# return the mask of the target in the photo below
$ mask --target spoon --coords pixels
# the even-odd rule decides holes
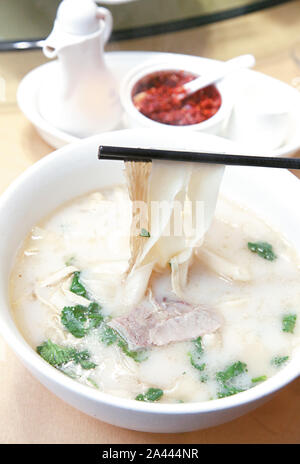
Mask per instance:
[[[201,89],[217,82],[222,79],[229,74],[233,72],[241,69],[250,68],[255,65],[255,57],[250,54],[245,54],[226,61],[223,66],[218,69],[214,70],[187,83],[182,86],[183,92],[177,95],[178,100],[186,98]]]

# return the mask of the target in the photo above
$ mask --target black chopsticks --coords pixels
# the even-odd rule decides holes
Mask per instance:
[[[100,145],[98,153],[98,159],[115,160],[151,162],[153,160],[166,160],[207,163],[243,166],[270,167],[273,168],[300,169],[300,159],[294,158],[288,158],[261,156],[243,155],[235,155],[224,153],[213,153],[180,151],[153,149],[136,148],[109,146]]]

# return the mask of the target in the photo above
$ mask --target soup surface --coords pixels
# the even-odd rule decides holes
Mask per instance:
[[[296,253],[283,238],[250,212],[222,197],[218,199],[215,216],[202,246],[196,249],[184,295],[180,298],[171,291],[170,266],[153,272],[149,282],[147,296],[131,319],[117,295],[130,258],[129,234],[131,218],[130,214],[123,214],[117,227],[111,223],[111,204],[128,205],[128,190],[122,186],[88,194],[64,205],[31,231],[18,255],[11,277],[11,303],[15,319],[26,340],[45,360],[64,373],[84,384],[116,396],[144,401],[175,402],[193,402],[225,397],[254,387],[279,371],[290,359],[300,340],[300,326],[298,319],[300,300],[300,280],[299,261]],[[202,335],[193,336],[193,318],[201,316],[206,328]],[[150,327],[139,321],[140,314],[145,314]],[[191,337],[185,337],[185,330],[191,330]]]

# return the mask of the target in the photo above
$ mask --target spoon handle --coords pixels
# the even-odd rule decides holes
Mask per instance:
[[[183,88],[185,92],[182,96],[184,98],[191,94],[209,85],[216,83],[228,74],[237,70],[247,68],[252,68],[255,64],[255,57],[250,54],[245,54],[247,55],[242,55],[229,60],[217,69],[205,75],[195,79],[183,85]]]

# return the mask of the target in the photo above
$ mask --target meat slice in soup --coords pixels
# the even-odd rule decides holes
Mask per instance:
[[[215,332],[221,326],[221,320],[217,314],[211,309],[203,305],[193,305],[180,301],[167,301],[162,304],[163,315],[166,315],[165,319],[157,323],[150,331],[150,338],[152,345],[161,346],[173,342],[177,342],[191,340],[203,335]]]
[[[116,318],[108,324],[119,332],[126,340],[131,349],[139,349],[166,345],[172,342],[178,342],[191,340],[203,335],[215,332],[221,326],[219,316],[211,309],[205,306],[199,305],[192,305],[186,302],[173,300],[173,301],[164,300],[161,304],[145,301],[127,315]]]

